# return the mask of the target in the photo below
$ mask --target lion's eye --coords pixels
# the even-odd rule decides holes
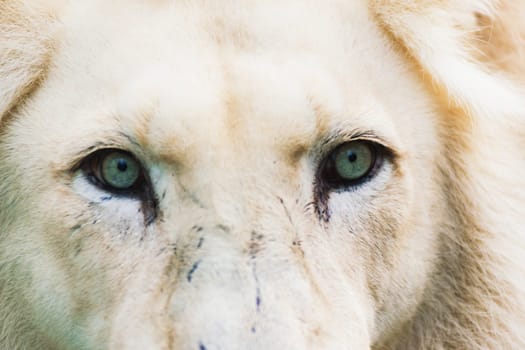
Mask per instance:
[[[321,176],[324,183],[332,188],[337,188],[354,186],[366,181],[374,176],[382,160],[381,154],[379,148],[380,146],[372,142],[358,140],[345,143],[333,150],[325,161],[321,170]]]
[[[98,185],[109,191],[117,192],[138,190],[143,179],[143,171],[139,162],[134,156],[127,152],[119,150],[101,150],[90,156],[83,164],[83,168],[86,174]]]
[[[362,142],[350,142],[338,148],[338,149],[333,155],[334,159],[333,160],[336,173],[341,179],[349,181],[354,181],[362,177],[367,174],[372,166],[373,166],[375,157],[372,149],[366,144]]]
[[[93,153],[82,161],[75,167],[75,171],[79,170],[83,173],[83,177],[91,183],[104,191],[116,195],[99,197],[104,200],[109,199],[129,199],[140,200],[142,203],[141,211],[143,212],[146,226],[152,223],[157,216],[157,211],[158,205],[151,182],[147,173],[139,160],[132,153],[118,149],[101,149]]]
[[[140,165],[136,160],[126,153],[120,152],[113,152],[105,156],[102,162],[100,172],[103,179],[106,184],[117,189],[127,189],[133,186],[139,178],[141,170]]]

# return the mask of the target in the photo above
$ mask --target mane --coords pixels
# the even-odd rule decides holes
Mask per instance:
[[[509,77],[516,80],[520,83],[525,82],[525,23],[522,18],[525,18],[525,5],[523,0],[509,1],[502,2],[498,8],[490,14],[478,13],[476,15],[480,29],[477,34],[478,44],[480,51],[479,60],[495,69],[507,73]]]
[[[54,48],[56,35],[56,19],[53,14],[56,9],[50,2],[31,1],[30,5],[27,1],[18,0],[0,2],[0,122],[4,122],[3,118],[11,111],[13,107],[33,91],[44,77],[48,68]]]
[[[520,79],[508,74],[523,71],[524,65],[520,62],[524,29],[515,16],[506,21],[509,5],[493,1],[466,1],[459,5],[455,2],[371,1],[371,9],[386,35],[395,43],[397,48],[414,66],[441,109],[441,137],[448,153],[441,155],[439,167],[443,180],[443,196],[449,209],[447,221],[441,232],[440,260],[424,299],[413,319],[388,341],[396,345],[381,346],[377,348],[416,349],[525,349],[525,279],[525,235],[522,228],[524,223],[522,208],[525,201],[525,157],[512,151],[523,147],[525,120],[525,107]],[[495,29],[494,35],[488,38],[490,27]],[[525,3],[520,0],[521,10],[525,12]],[[496,53],[502,49],[502,57]]]

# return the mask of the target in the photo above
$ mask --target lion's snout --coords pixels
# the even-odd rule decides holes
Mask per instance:
[[[289,246],[274,240],[268,235],[251,230],[241,232],[224,225],[214,225],[211,229],[197,224],[191,228],[190,233],[166,254],[168,261],[162,279],[151,292],[151,298],[147,303],[156,306],[144,308],[139,316],[125,320],[134,328],[140,329],[139,333],[117,329],[113,335],[114,348],[138,349],[135,344],[149,340],[148,348],[184,349],[292,349],[327,348],[350,330],[362,329],[353,336],[356,346],[352,349],[369,349],[366,322],[361,322],[363,309],[356,309],[351,322],[340,313],[323,293],[320,284],[327,282],[320,278],[316,278],[309,265],[298,256],[293,244]],[[348,292],[349,300],[357,300]],[[127,308],[122,312],[129,315]]]

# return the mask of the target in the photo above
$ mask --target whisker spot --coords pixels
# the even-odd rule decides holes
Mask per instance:
[[[197,248],[201,248],[204,241],[204,237],[201,237],[199,240],[198,245],[197,243]]]
[[[195,262],[192,266],[187,275],[187,278],[188,282],[191,282],[193,277],[194,272],[196,271],[199,266],[199,265],[201,262],[201,260]]]

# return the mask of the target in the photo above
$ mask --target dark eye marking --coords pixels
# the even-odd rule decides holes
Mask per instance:
[[[320,220],[327,222],[329,221],[331,214],[328,204],[328,200],[332,192],[339,192],[354,191],[372,180],[377,176],[387,160],[391,160],[395,158],[396,152],[385,145],[382,139],[377,137],[372,133],[366,133],[365,136],[359,134],[351,136],[350,141],[342,142],[331,148],[319,162],[314,184],[314,198],[315,210]],[[333,141],[331,140],[322,145],[325,146]]]
[[[130,152],[114,148],[98,149],[90,154],[82,160],[76,168],[81,170],[87,180],[100,189],[109,193],[101,199],[105,201],[115,198],[119,198],[126,197],[140,200],[142,204],[141,210],[144,215],[146,225],[152,224],[157,215],[157,201],[147,173],[139,160]]]

